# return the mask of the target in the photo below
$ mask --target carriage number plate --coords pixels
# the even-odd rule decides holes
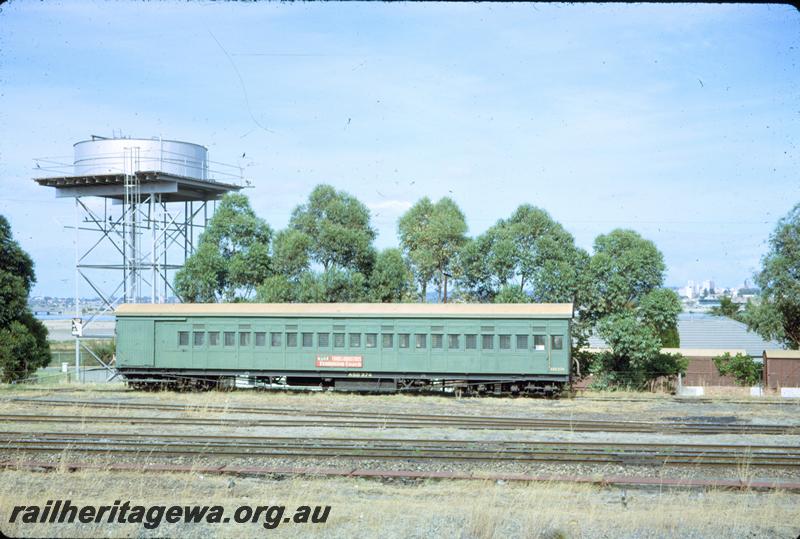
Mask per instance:
[[[328,355],[318,355],[316,361],[316,368],[363,368],[362,360],[362,356],[350,356]]]

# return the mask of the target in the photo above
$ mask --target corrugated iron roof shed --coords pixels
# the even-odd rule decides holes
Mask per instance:
[[[746,354],[745,349],[700,349],[678,348],[662,348],[660,352],[672,354],[678,353],[686,357],[711,358],[727,353],[733,356],[740,354]],[[600,348],[590,347],[582,348],[582,351],[590,353],[600,353],[610,351],[610,348],[606,347]]]
[[[192,315],[225,316],[250,315],[255,316],[347,316],[436,317],[495,318],[572,318],[572,303],[528,304],[427,304],[339,303],[306,304],[296,303],[273,304],[259,303],[236,303],[190,304],[122,304],[115,311],[116,316],[185,316]]]
[[[747,354],[753,357],[760,357],[765,349],[779,349],[781,345],[775,341],[765,341],[756,333],[748,331],[746,325],[726,317],[700,316],[680,316],[678,322],[678,329],[681,349],[718,349],[723,351],[737,349],[745,350]],[[601,348],[608,346],[602,339],[593,335],[589,340],[589,347]]]
[[[800,359],[800,350],[794,350],[772,349],[767,349],[763,351],[766,358],[773,359]]]
[[[742,349],[704,349],[682,348],[662,348],[660,352],[667,353],[679,353],[684,356],[688,357],[707,358],[712,358],[727,353],[733,356],[740,354],[746,354],[746,350]]]

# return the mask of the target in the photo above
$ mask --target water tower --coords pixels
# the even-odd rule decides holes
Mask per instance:
[[[215,208],[215,202],[226,193],[239,190],[244,186],[240,167],[209,161],[207,147],[192,143],[158,138],[110,138],[94,136],[74,145],[74,158],[71,164],[44,158],[35,160],[37,169],[49,175],[33,179],[40,185],[55,188],[56,198],[74,198],[75,214],[74,228],[75,240],[75,316],[72,329],[76,339],[76,371],[79,367],[81,347],[95,355],[81,340],[109,337],[93,330],[92,323],[99,315],[112,314],[117,304],[131,302],[162,303],[177,297],[172,284],[175,274],[195,250],[199,238]],[[81,304],[82,291],[86,286],[89,293],[100,298],[102,307],[84,317]]]

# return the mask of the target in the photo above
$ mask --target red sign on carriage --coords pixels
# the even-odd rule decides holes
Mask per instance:
[[[318,355],[316,361],[316,368],[363,368],[362,360],[362,356],[351,356],[329,355]]]

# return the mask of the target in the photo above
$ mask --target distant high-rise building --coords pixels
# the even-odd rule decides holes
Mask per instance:
[[[687,285],[684,289],[684,291],[683,295],[690,299],[692,299],[696,296],[695,284],[693,280],[688,280]]]

